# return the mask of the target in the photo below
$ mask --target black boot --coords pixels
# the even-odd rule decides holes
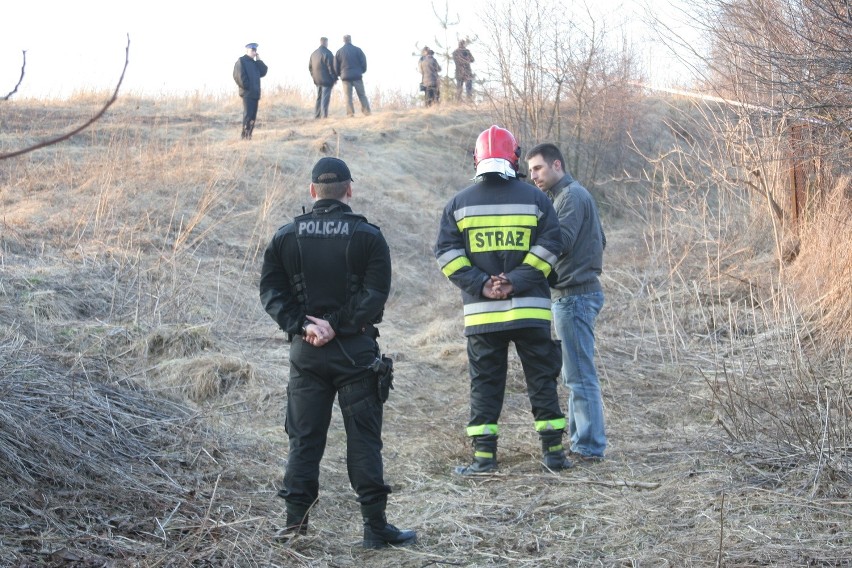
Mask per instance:
[[[489,435],[473,436],[474,454],[473,462],[467,466],[459,466],[454,469],[454,472],[459,475],[472,475],[492,473],[496,471],[497,467],[496,452],[498,435]]]
[[[309,508],[302,505],[288,502],[286,505],[287,516],[285,528],[283,534],[293,536],[300,535],[306,535],[308,530]]]
[[[566,456],[562,442],[563,430],[556,431],[540,432],[543,454],[543,464],[546,469],[553,471],[558,471],[572,468],[573,464]]]
[[[409,530],[401,530],[388,523],[385,514],[385,501],[361,506],[364,527],[363,536],[363,548],[378,549],[390,546],[407,546],[416,542],[416,532]]]

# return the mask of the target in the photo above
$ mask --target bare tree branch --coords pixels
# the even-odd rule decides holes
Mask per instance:
[[[106,112],[109,107],[117,100],[119,90],[124,78],[127,67],[129,63],[129,55],[130,39],[128,35],[124,68],[111,98],[100,110],[97,114],[80,126],[73,130],[65,134],[10,153],[0,154],[0,160],[12,158],[43,148],[62,142],[83,131],[101,118]]]
[[[13,90],[6,95],[3,99],[4,101],[9,99],[13,95],[16,93],[23,80],[25,74],[26,60],[26,50],[22,50],[23,61],[21,70],[21,74],[18,82],[15,86]]]

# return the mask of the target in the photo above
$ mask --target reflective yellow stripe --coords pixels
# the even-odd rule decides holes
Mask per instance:
[[[532,308],[544,309],[550,311],[551,307],[551,301],[549,297],[518,297],[505,300],[484,301],[464,304],[464,315],[468,315],[483,314],[509,311],[513,309]]]
[[[499,428],[497,424],[486,424],[480,425],[468,426],[466,430],[468,436],[490,435],[493,434],[495,435],[499,433]]]
[[[464,322],[466,327],[514,321],[525,319],[534,319],[550,321],[552,317],[550,310],[538,308],[518,308],[506,311],[482,313],[477,314],[465,315]]]
[[[482,458],[493,459],[495,455],[493,452],[487,452],[479,450],[474,452],[474,457],[478,457]]]
[[[523,263],[531,266],[541,271],[545,276],[549,275],[552,268],[550,264],[545,261],[532,253],[528,253],[524,259]]]
[[[564,430],[566,426],[566,420],[563,416],[563,418],[557,418],[548,420],[538,421],[535,422],[535,429],[537,432],[546,431],[551,431]]]
[[[560,444],[552,446],[548,446],[546,450],[548,452],[564,451],[564,446],[560,443]]]
[[[442,267],[442,271],[444,275],[448,277],[463,267],[467,267],[471,266],[471,262],[467,257],[461,256],[448,263]]]
[[[460,231],[476,228],[499,227],[536,227],[538,223],[538,218],[534,215],[522,214],[516,215],[486,215],[465,217],[457,221],[457,226]]]

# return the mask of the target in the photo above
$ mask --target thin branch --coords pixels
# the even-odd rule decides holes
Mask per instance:
[[[21,70],[21,74],[18,82],[15,86],[13,90],[6,95],[3,99],[4,101],[9,99],[9,98],[16,93],[19,87],[22,83],[25,74],[26,60],[26,50],[22,50],[23,61]]]
[[[124,67],[113,94],[110,100],[102,107],[100,111],[85,123],[73,130],[65,134],[10,153],[0,154],[0,160],[12,158],[46,147],[62,142],[83,131],[101,118],[112,104],[117,100],[119,90],[124,78],[129,62],[129,55],[130,39],[128,34],[127,38],[126,54]]]

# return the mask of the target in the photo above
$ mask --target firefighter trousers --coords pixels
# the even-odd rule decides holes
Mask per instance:
[[[468,431],[474,426],[497,425],[503,407],[508,369],[508,349],[510,341],[514,344],[522,365],[534,420],[538,422],[562,419],[564,415],[560,408],[557,388],[561,365],[561,350],[558,343],[552,339],[549,328],[534,327],[479,334],[468,336],[468,351],[470,382],[470,419]]]

